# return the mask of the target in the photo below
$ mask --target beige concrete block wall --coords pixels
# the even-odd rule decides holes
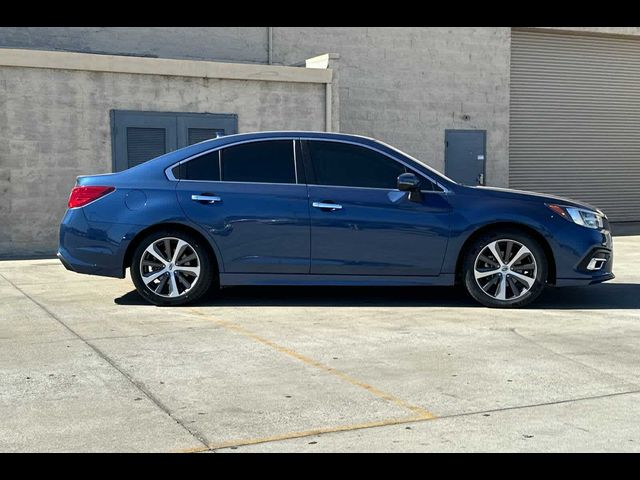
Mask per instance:
[[[321,83],[299,83],[268,81],[214,79],[13,67],[0,67],[0,257],[55,253],[58,240],[58,226],[65,210],[68,196],[77,175],[110,172],[112,167],[110,109],[189,112],[238,113],[240,131],[291,129],[324,130],[325,86]]]
[[[257,63],[268,63],[268,27],[46,27],[0,27],[0,47],[107,54],[131,55],[155,58],[172,58]]]
[[[273,57],[276,63],[291,64],[324,52],[339,52],[340,98],[340,129],[344,132],[373,136],[404,150],[439,170],[444,171],[444,129],[487,129],[487,180],[490,185],[508,186],[508,172],[510,28],[496,28],[371,27],[273,27]]]

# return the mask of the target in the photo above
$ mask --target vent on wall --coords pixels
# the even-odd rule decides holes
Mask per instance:
[[[127,154],[129,167],[135,166],[165,153],[166,137],[165,129],[159,128],[151,128],[127,127]]]

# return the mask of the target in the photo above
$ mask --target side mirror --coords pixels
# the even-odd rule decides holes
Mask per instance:
[[[403,191],[409,191],[409,200],[416,202],[422,202],[422,195],[420,189],[421,183],[419,179],[415,174],[411,173],[404,173],[399,175],[397,181],[397,186],[398,190]]]

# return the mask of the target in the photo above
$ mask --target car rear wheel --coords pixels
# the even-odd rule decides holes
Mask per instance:
[[[466,253],[463,265],[464,284],[470,295],[476,300],[486,306],[507,308],[522,307],[534,301],[542,292],[546,284],[548,268],[546,256],[541,246],[530,236],[516,230],[501,230],[484,235],[475,240]]]
[[[198,239],[184,232],[176,231],[162,231],[153,233],[143,239],[134,252],[131,268],[131,276],[137,291],[148,301],[156,305],[167,306],[183,305],[195,301],[204,295],[211,285],[213,276],[210,256],[207,250]]]

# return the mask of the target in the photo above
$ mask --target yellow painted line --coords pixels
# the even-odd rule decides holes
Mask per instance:
[[[435,419],[433,416],[427,418],[419,416],[404,418],[392,419],[356,424],[314,429],[305,431],[291,432],[273,436],[222,442],[212,444],[206,447],[195,447],[178,451],[174,453],[195,453],[225,448],[246,446],[278,441],[302,438],[312,436],[323,434],[358,430],[379,427],[397,425]]]
[[[274,342],[258,335],[251,331],[239,325],[215,318],[191,308],[191,312],[197,315],[208,319],[229,330],[254,340],[275,350],[298,360],[305,364],[326,372],[335,376],[353,385],[364,389],[373,395],[388,402],[410,411],[415,414],[417,419],[430,419],[435,418],[435,415],[419,406],[414,405],[399,398],[391,394],[380,390],[343,372]]]

